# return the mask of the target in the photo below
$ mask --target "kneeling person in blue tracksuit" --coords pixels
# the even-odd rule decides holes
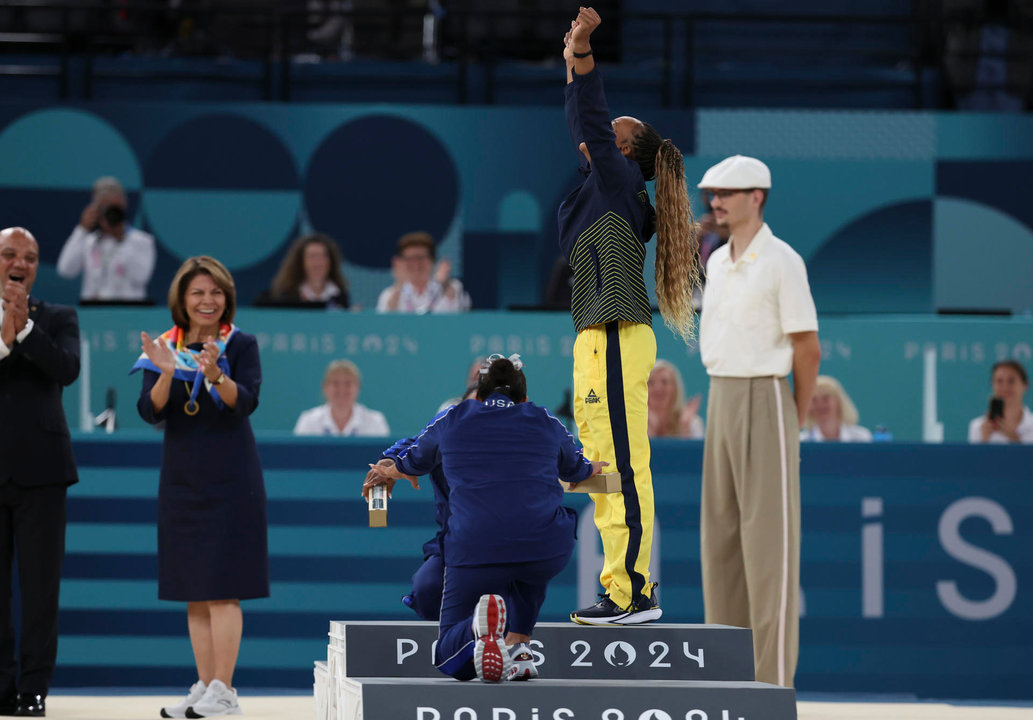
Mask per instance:
[[[467,400],[446,411],[432,422],[409,448],[396,455],[394,468],[383,469],[383,476],[419,475],[430,471],[439,460],[450,483],[448,528],[444,539],[445,577],[435,664],[444,673],[465,681],[476,676],[489,683],[506,678],[514,667],[511,656],[523,655],[545,598],[547,583],[565,567],[575,546],[576,512],[562,505],[563,491],[556,478],[576,483],[596,474],[605,463],[587,461],[564,426],[545,409],[526,401],[526,381],[518,360],[490,357],[478,385],[478,401]],[[509,634],[502,637],[508,622]]]

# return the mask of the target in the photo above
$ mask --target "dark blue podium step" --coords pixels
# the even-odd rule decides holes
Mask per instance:
[[[330,714],[334,720],[354,720],[361,717],[370,720],[763,720],[797,720],[795,690],[756,682],[642,681],[624,680],[539,680],[493,684],[486,684],[475,681],[463,683],[449,679],[377,678],[343,678]]]
[[[564,623],[541,623],[536,626],[531,644],[541,678],[555,680],[659,680],[750,681],[754,679],[752,632],[748,629],[716,625],[690,624],[652,624],[618,627],[593,627]],[[441,673],[433,667],[433,651],[438,632],[437,624],[426,622],[369,622],[331,621],[328,661],[341,677],[362,678],[441,678]]]

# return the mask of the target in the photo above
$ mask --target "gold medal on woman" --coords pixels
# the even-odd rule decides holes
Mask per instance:
[[[191,388],[189,384],[184,381],[184,386],[186,387],[188,395],[188,399],[184,406],[184,412],[189,416],[195,416],[199,411],[199,404],[195,398],[191,397]]]

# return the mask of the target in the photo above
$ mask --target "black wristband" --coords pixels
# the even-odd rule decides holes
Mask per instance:
[[[579,53],[575,51],[572,52],[573,57],[578,59],[582,59],[590,56],[593,54],[591,49],[584,53]]]

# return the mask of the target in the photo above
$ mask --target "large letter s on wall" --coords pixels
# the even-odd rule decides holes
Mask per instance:
[[[966,564],[986,572],[996,581],[996,590],[988,599],[977,601],[970,600],[962,596],[955,581],[941,580],[936,585],[938,597],[946,609],[961,618],[972,620],[984,620],[991,619],[1005,612],[1015,599],[1017,586],[1015,574],[1011,566],[999,556],[970,544],[965,541],[959,533],[960,525],[966,518],[974,516],[986,519],[996,534],[1012,534],[1013,528],[1012,521],[1006,510],[998,503],[986,498],[963,498],[950,505],[941,517],[939,525],[939,537],[941,545],[950,556]]]

